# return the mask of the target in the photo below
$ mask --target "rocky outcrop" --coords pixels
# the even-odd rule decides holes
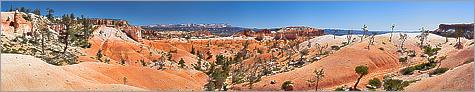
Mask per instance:
[[[128,21],[119,19],[115,19],[99,18],[88,18],[87,21],[93,25],[99,26],[103,26],[115,28],[120,30],[127,34],[127,36],[128,36],[138,42],[141,42],[142,40],[142,33],[143,29],[139,26],[133,26],[128,24]]]
[[[439,28],[433,31],[432,33],[437,34],[442,36],[455,37],[456,37],[455,32],[457,30],[463,30],[463,37],[467,38],[468,39],[473,39],[474,37],[473,38],[474,28],[474,23],[470,23],[472,24],[439,24]],[[449,34],[446,34],[447,33]]]
[[[142,42],[142,33],[143,29],[141,27],[137,26],[124,26],[122,29],[122,31],[126,33],[127,35],[128,36],[138,42]]]
[[[113,19],[97,18],[91,18],[87,19],[87,20],[94,25],[104,25],[108,27],[116,27],[129,26],[128,22],[125,20],[117,19]]]
[[[324,35],[324,30],[310,27],[300,26],[292,26],[288,27],[282,28],[281,29],[275,32],[270,31],[269,29],[265,29],[258,31],[254,31],[250,29],[247,29],[241,32],[239,32],[233,35],[233,36],[237,37],[241,36],[242,37],[258,37],[259,39],[264,37],[265,36],[269,36],[273,37],[274,40],[295,40],[299,38],[300,37],[306,37],[319,36]]]
[[[3,32],[10,33],[24,33],[31,32],[33,28],[32,27],[32,23],[28,21],[24,18],[28,18],[29,15],[26,14],[21,12],[16,11],[14,12],[1,12],[2,19],[1,20],[2,24]]]
[[[319,36],[324,35],[324,30],[308,27],[303,27],[297,26],[299,27],[287,27],[282,29],[277,32],[277,35],[274,36],[274,39],[279,40],[294,40],[298,38],[299,37],[304,37]]]

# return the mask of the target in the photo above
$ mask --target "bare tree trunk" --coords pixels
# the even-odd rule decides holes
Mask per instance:
[[[392,28],[390,35],[389,42],[393,41],[392,40],[393,30]]]
[[[357,88],[358,83],[359,85],[360,79],[365,75],[360,75],[360,76],[357,81],[353,87],[354,90],[358,89]]]
[[[63,54],[65,54],[67,50],[69,42],[68,40],[69,36],[70,35],[66,32],[65,38],[63,39],[65,44],[65,47],[63,51]],[[68,29],[69,29],[69,28],[68,27]]]
[[[318,91],[319,81],[321,79],[317,78],[316,87],[315,86],[315,91]]]

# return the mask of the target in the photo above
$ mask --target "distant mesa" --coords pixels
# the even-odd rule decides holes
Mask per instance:
[[[474,23],[470,23],[472,24],[439,24],[439,28],[433,31],[433,33],[439,35],[444,36],[455,37],[455,31],[458,30],[462,30],[463,32],[463,36],[468,39],[473,39],[474,37],[473,38],[474,28]],[[444,34],[447,33],[449,34]]]
[[[281,28],[275,31],[271,31],[270,29],[264,29],[255,32],[250,29],[247,29],[242,32],[239,32],[233,35],[235,37],[258,37],[255,39],[259,40],[262,38],[260,37],[269,36],[273,38],[271,39],[278,40],[298,40],[300,36],[301,37],[308,37],[319,36],[324,35],[324,30],[310,27],[300,26],[289,26],[291,27],[287,27]]]

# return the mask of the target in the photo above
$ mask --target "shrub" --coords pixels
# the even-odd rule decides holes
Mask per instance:
[[[435,67],[436,65],[436,63],[424,63],[422,64],[421,64],[414,66],[416,69],[417,70],[427,70]]]
[[[437,75],[442,74],[449,70],[449,68],[438,68],[436,69],[429,74],[431,75]]]
[[[108,58],[106,58],[105,61],[105,63],[109,64],[110,63],[110,59]]]
[[[341,48],[339,46],[333,45],[335,46],[331,46],[332,50],[339,50]]]
[[[286,81],[282,84],[281,89],[283,89],[285,91],[292,91],[293,89],[293,82],[291,81]]]
[[[377,88],[379,88],[382,84],[380,80],[381,79],[375,78],[372,79],[368,81],[370,82],[368,84]]]
[[[265,68],[261,71],[263,75],[268,75],[272,74],[272,70],[269,68]]]
[[[339,87],[334,90],[335,91],[345,91],[345,89],[342,85],[342,87]]]
[[[416,68],[412,66],[405,68],[401,71],[403,75],[408,75],[412,74],[412,72],[416,70]]]
[[[257,48],[257,53],[262,54],[264,52],[262,50],[258,49]]]
[[[410,50],[406,53],[408,53],[408,56],[413,57],[417,56],[416,55],[416,52],[414,50]]]
[[[384,51],[384,48],[380,47],[381,48],[377,48],[379,49],[383,51]]]
[[[418,65],[412,66],[405,68],[402,70],[401,71],[403,75],[407,75],[412,74],[413,71],[416,70],[426,70],[436,67],[436,63],[422,63],[424,64],[420,64]]]
[[[399,62],[407,62],[407,57],[400,57],[399,60]]]
[[[402,80],[392,79],[388,79],[387,81],[386,79],[383,85],[384,89],[387,91],[399,91],[403,90],[403,89],[406,85],[403,84],[407,84],[408,86],[408,83],[404,83],[404,81]]]
[[[120,60],[120,64],[123,65],[125,65],[125,62],[126,60],[122,58]]]
[[[101,62],[102,62],[102,59],[101,59],[103,55],[102,54],[100,49],[96,54],[97,60]]]
[[[79,46],[82,48],[90,48],[91,46],[91,44],[86,41],[81,41],[80,43],[79,41]]]
[[[215,91],[216,88],[214,82],[209,82],[203,86],[205,86],[205,91]]]

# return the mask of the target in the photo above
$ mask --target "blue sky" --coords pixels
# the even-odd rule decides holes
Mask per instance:
[[[21,7],[38,8],[42,10],[42,14],[45,14],[45,8],[52,8],[56,11],[54,15],[59,16],[65,13],[74,13],[77,15],[83,15],[87,17],[102,18],[115,18],[128,20],[132,25],[161,24],[198,23],[228,23],[234,26],[264,28],[271,28],[289,26],[308,26],[322,28],[360,29],[364,24],[368,25],[369,30],[388,30],[391,24],[397,24],[395,29],[400,30],[417,30],[423,26],[433,30],[441,23],[472,23],[474,20],[474,11],[473,0],[460,0],[458,1],[418,1],[414,2],[404,1],[333,1],[279,2],[275,1],[271,2],[241,1],[239,2],[229,1],[185,2],[142,1],[138,2],[129,1],[127,2],[95,1],[69,2],[61,1],[44,1],[40,2],[26,1],[17,2],[6,1],[2,1],[2,11],[8,10],[11,4],[14,7]]]

